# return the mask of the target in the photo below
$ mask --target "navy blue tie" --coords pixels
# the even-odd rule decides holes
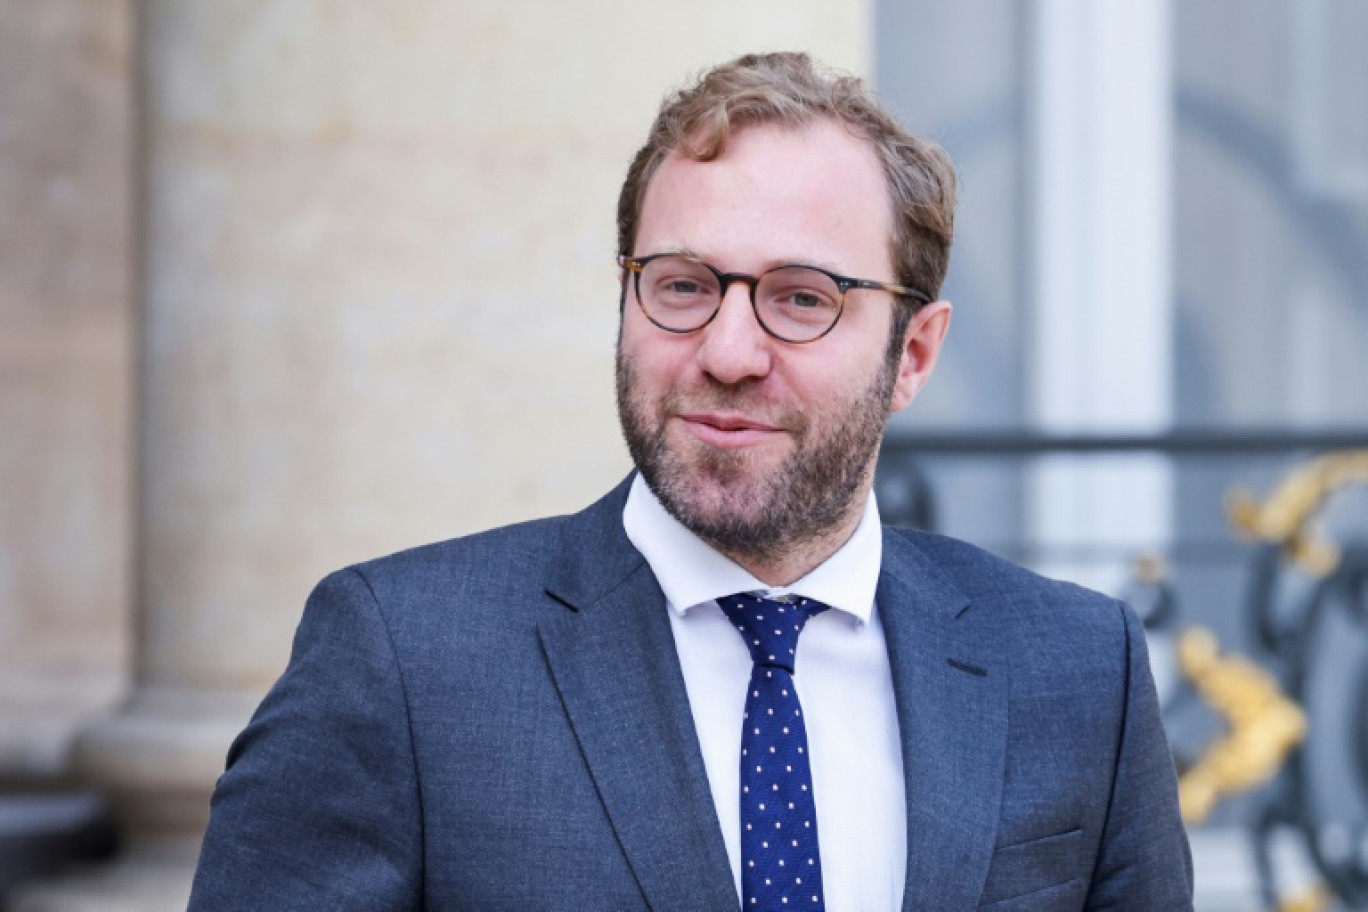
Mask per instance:
[[[718,604],[743,636],[754,662],[745,707],[740,765],[740,804],[743,907],[747,910],[824,910],[824,904],[816,818],[805,725],[793,678],[798,637],[808,619],[829,606],[803,597],[788,603],[745,593],[718,599]]]

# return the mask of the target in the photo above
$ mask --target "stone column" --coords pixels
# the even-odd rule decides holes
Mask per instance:
[[[77,729],[114,706],[127,683],[131,488],[131,291],[130,287],[131,51],[130,7],[124,0],[0,0],[0,781],[31,783],[65,774],[70,744]]]
[[[1031,49],[1030,159],[1033,330],[1029,339],[1031,420],[1045,433],[1159,434],[1170,427],[1173,415],[1172,156],[1173,117],[1171,4],[1166,0],[1137,4],[1099,4],[1083,0],[1042,0],[1032,6]],[[1100,456],[1048,456],[1037,461],[1028,488],[1029,541],[1066,552],[1081,542],[1116,553],[1165,552],[1173,537],[1173,472],[1168,458],[1150,453]],[[1125,557],[1109,561],[1045,560],[1037,570],[1113,592],[1131,577]]]
[[[80,745],[81,764],[115,799],[133,851],[120,869],[28,894],[20,910],[110,909],[117,895],[129,910],[182,908],[210,791],[231,737],[283,666],[305,594],[320,575],[351,561],[500,523],[579,508],[614,484],[629,466],[612,411],[612,351],[617,322],[613,216],[617,186],[665,88],[707,64],[763,45],[805,46],[839,66],[864,69],[869,21],[864,2],[765,2],[740,10],[721,0],[648,6],[601,2],[398,2],[149,0],[141,4],[142,230],[139,614],[136,694],[123,712],[87,732]]]

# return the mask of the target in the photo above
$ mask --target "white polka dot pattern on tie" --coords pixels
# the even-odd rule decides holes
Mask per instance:
[[[823,906],[815,808],[810,786],[811,778],[806,749],[806,734],[800,703],[793,683],[798,637],[808,620],[828,606],[801,597],[792,603],[775,602],[749,593],[718,599],[718,604],[740,633],[754,663],[746,701],[741,760],[742,881],[744,906],[764,910],[796,904],[803,909],[822,910]],[[781,615],[795,623],[765,623],[766,614]],[[748,757],[769,758],[760,764],[746,762]],[[762,832],[785,837],[771,842]],[[794,872],[804,871],[807,883]]]

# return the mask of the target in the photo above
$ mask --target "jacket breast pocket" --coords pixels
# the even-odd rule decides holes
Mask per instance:
[[[1035,909],[1043,910],[1078,908],[1086,892],[1089,861],[1084,855],[1084,843],[1082,829],[1075,829],[997,848],[995,852],[978,908],[1001,911]]]

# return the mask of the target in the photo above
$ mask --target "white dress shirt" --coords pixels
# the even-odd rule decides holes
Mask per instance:
[[[745,645],[714,599],[739,592],[800,595],[826,603],[831,609],[810,619],[799,640],[794,679],[806,720],[826,906],[832,912],[871,912],[901,909],[906,867],[906,819],[902,754],[888,657],[882,624],[876,621],[874,599],[881,562],[882,528],[872,492],[855,533],[834,555],[790,587],[770,588],[697,537],[666,512],[639,474],[632,485],[622,517],[628,538],[647,560],[663,591],[710,786],[737,889],[741,895],[739,772],[742,717],[753,662]]]

